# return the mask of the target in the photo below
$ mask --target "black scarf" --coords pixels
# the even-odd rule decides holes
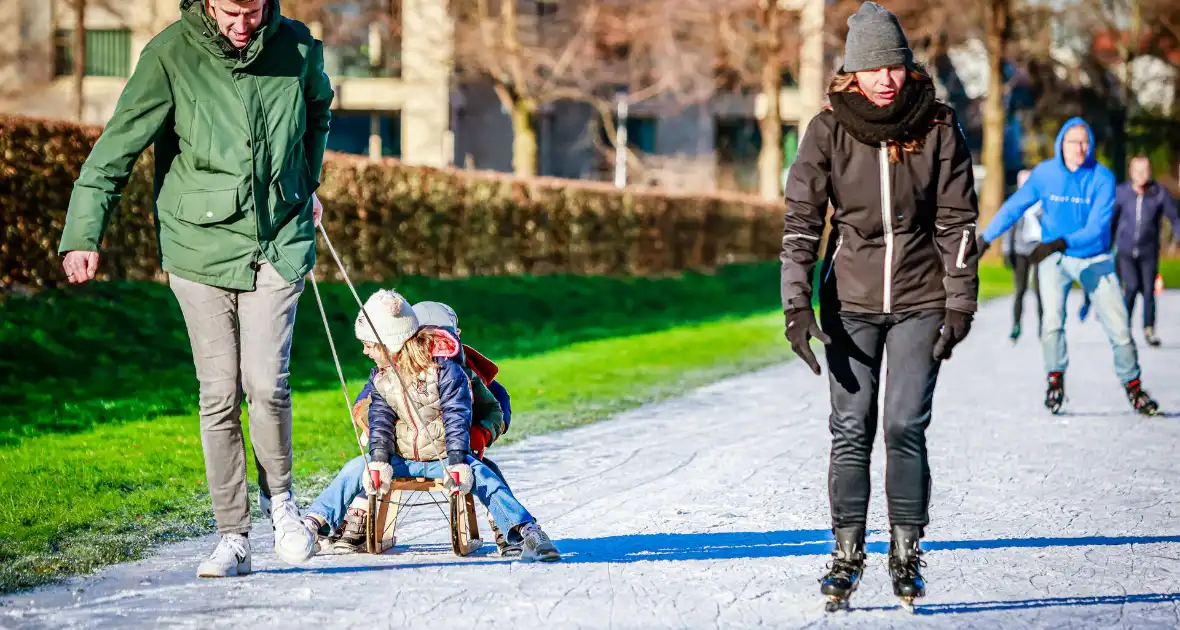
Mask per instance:
[[[830,99],[835,117],[858,141],[873,145],[891,141],[900,142],[916,137],[924,136],[929,129],[933,118],[933,109],[936,104],[935,89],[932,82],[910,80],[904,84],[897,98],[887,106],[879,107],[858,91],[830,93]]]

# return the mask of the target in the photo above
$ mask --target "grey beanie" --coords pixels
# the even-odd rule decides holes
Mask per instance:
[[[906,37],[895,14],[875,2],[864,2],[856,13],[849,17],[847,21],[849,29],[846,39],[843,69],[847,72],[865,71],[892,65],[904,65],[910,68],[913,64],[913,54]]]

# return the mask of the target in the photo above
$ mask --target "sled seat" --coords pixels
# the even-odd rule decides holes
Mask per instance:
[[[380,554],[394,546],[396,525],[400,514],[412,507],[423,505],[441,505],[436,496],[430,503],[418,504],[403,503],[403,493],[427,493],[431,495],[443,494],[449,505],[449,516],[452,550],[457,556],[465,557],[482,547],[477,522],[474,496],[470,493],[466,495],[455,494],[443,484],[443,480],[418,477],[392,479],[389,493],[384,496],[373,495],[368,498],[369,506],[366,527],[366,548],[369,553]]]

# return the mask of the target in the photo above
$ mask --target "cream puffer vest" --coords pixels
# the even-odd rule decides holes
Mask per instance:
[[[415,461],[433,461],[446,457],[446,434],[441,405],[437,369],[432,369],[419,373],[415,379],[403,378],[408,391],[403,390],[401,383],[392,369],[384,369],[374,379],[374,387],[397,414],[397,420],[394,427],[397,454],[404,459]]]

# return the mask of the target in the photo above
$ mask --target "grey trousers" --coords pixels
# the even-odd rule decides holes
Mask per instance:
[[[208,485],[218,528],[221,533],[248,533],[250,529],[250,508],[241,413],[242,393],[248,402],[249,429],[260,487],[265,495],[274,496],[290,490],[292,462],[292,415],[289,382],[289,360],[297,303],[305,281],[289,284],[266,262],[261,263],[254,291],[226,290],[170,275],[169,284],[179,303],[189,336],[199,385],[200,428]]]

